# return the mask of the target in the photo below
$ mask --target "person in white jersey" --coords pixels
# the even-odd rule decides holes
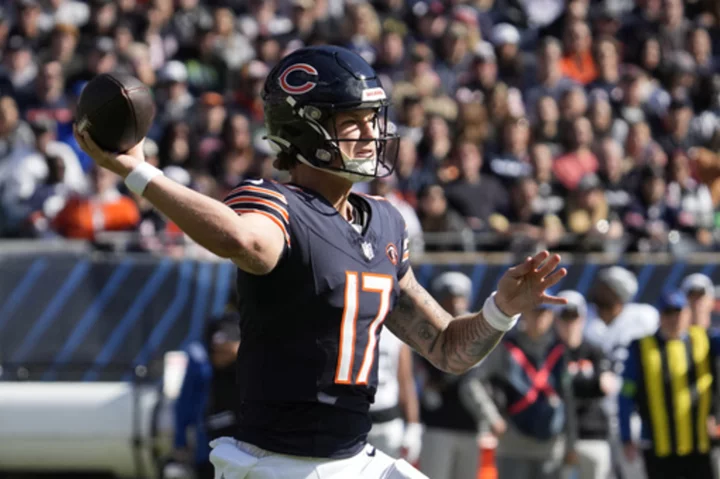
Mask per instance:
[[[378,374],[378,386],[374,402],[369,409],[373,425],[368,437],[368,441],[382,451],[394,458],[403,458],[412,464],[418,460],[422,445],[422,426],[419,421],[419,408],[417,391],[413,373],[413,362],[411,349],[386,328],[381,333],[379,345]]]
[[[612,370],[616,375],[621,376],[624,362],[628,354],[628,346],[635,339],[654,334],[659,326],[659,313],[653,305],[632,302],[638,291],[638,280],[632,272],[620,266],[613,266],[599,271],[587,299],[593,304],[588,313],[588,320],[585,327],[584,336],[590,342],[600,346],[612,363]],[[641,461],[628,462],[623,453],[619,438],[617,407],[617,394],[607,396],[604,403],[610,422],[610,441],[617,475],[622,479],[637,479],[645,477]],[[638,436],[640,423],[635,419],[633,432]]]

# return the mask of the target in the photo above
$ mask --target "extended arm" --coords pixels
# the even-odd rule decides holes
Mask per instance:
[[[505,332],[488,321],[482,312],[454,318],[437,303],[432,297],[417,281],[410,268],[400,281],[401,292],[397,303],[385,323],[391,331],[425,357],[436,367],[447,372],[457,374],[463,373],[483,359],[498,343]],[[499,283],[495,302],[499,310],[510,316],[529,310],[544,302],[564,304],[565,300],[546,295],[545,290],[558,282],[567,272],[563,269],[555,270],[561,259],[555,254],[551,259],[548,252],[543,252],[517,266],[509,269]]]
[[[253,274],[266,274],[275,267],[285,247],[285,238],[281,227],[266,215],[251,213],[240,216],[231,208],[222,203],[175,182],[163,176],[155,176],[148,185],[142,195],[197,243],[220,257],[231,259],[240,268]],[[76,138],[81,147],[100,165],[124,178],[128,176],[133,169],[144,162],[141,143],[122,156],[102,151],[92,140],[87,133],[75,132]]]
[[[482,312],[455,319],[436,302],[434,298],[417,282],[413,272],[409,270],[401,280],[401,294],[395,307],[385,322],[386,326],[396,335],[425,357],[437,368],[447,372],[458,374],[464,372],[486,356],[496,345],[504,333],[494,328],[484,320]]]
[[[255,213],[246,214],[239,216],[229,207],[220,202],[185,187],[161,175],[149,184],[144,196],[160,211],[196,242],[218,256],[230,259],[240,268],[251,273],[263,274],[272,270],[278,261],[284,245],[283,232],[269,218]]]

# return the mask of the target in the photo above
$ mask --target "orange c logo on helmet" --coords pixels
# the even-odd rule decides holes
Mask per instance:
[[[288,82],[289,75],[294,72],[303,72],[309,75],[318,75],[318,71],[311,65],[303,63],[298,63],[290,66],[283,71],[279,78],[279,84],[284,91],[292,95],[301,95],[309,92],[318,84],[313,81],[306,81],[302,84],[298,85],[294,85]]]

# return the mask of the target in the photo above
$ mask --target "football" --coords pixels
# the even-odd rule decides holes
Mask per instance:
[[[140,142],[147,134],[152,124],[155,114],[155,102],[149,87],[132,75],[111,73],[96,76],[84,87],[78,102],[75,118],[78,131],[87,131],[92,139],[103,149],[114,152],[125,152]]]

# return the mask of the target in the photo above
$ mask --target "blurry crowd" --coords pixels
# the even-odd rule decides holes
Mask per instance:
[[[248,175],[284,180],[273,167],[273,153],[265,140],[260,92],[268,70],[285,54],[304,45],[334,43],[355,50],[376,68],[392,98],[391,116],[402,138],[395,174],[356,188],[387,197],[401,209],[417,250],[502,250],[543,246],[572,251],[713,251],[720,243],[720,38],[720,4],[712,0],[206,0],[4,0],[0,13],[0,237],[62,237],[84,239],[100,244],[115,233],[130,240],[125,247],[168,253],[184,248],[183,234],[141,199],[132,197],[112,174],[96,170],[72,137],[73,110],[84,85],[99,72],[129,71],[152,87],[157,101],[157,118],[144,148],[149,162],[161,166],[169,177],[217,199]]]

